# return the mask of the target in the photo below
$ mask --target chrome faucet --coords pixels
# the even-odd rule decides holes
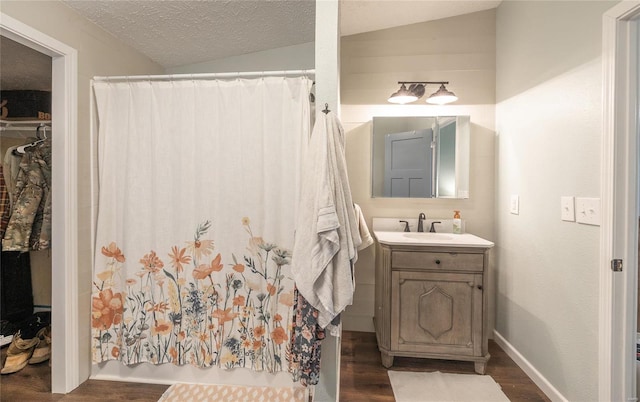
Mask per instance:
[[[424,213],[420,213],[418,219],[418,225],[417,232],[424,232],[423,223],[424,219],[426,219],[426,217]]]

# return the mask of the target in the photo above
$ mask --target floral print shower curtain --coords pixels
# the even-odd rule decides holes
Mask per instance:
[[[120,82],[95,82],[94,89],[98,119],[99,200],[92,299],[92,346],[94,363],[116,359],[127,365],[144,362],[229,368],[240,367],[269,372],[286,371],[294,288],[289,269],[295,219],[301,154],[309,135],[309,78],[259,78],[261,79]]]

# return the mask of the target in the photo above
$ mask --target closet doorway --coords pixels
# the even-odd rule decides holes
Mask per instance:
[[[0,99],[1,103],[0,128],[0,156],[2,160],[2,203],[0,207],[2,218],[0,234],[3,239],[0,275],[0,343],[8,348],[3,349],[3,356],[8,355],[8,350],[14,350],[19,338],[33,345],[16,356],[3,360],[2,373],[9,374],[24,370],[32,372],[46,373],[46,368],[37,369],[50,355],[50,338],[52,278],[50,218],[51,164],[51,99],[52,77],[51,57],[0,35]],[[27,179],[32,175],[39,178],[31,197]],[[24,368],[24,356],[30,353],[34,354]]]
[[[77,127],[77,54],[76,50],[11,17],[0,13],[0,35],[36,51],[51,57],[51,79],[52,89],[51,130],[55,135],[52,145],[51,156],[52,171],[51,182],[52,193],[51,202],[52,208],[51,253],[52,293],[51,291],[52,365],[51,389],[52,393],[68,393],[88,378],[90,363],[88,358],[83,367],[80,363],[81,347],[78,340],[80,332],[79,322],[86,323],[88,329],[89,316],[83,320],[78,314],[77,217]]]

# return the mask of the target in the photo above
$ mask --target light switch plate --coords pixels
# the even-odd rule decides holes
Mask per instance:
[[[519,196],[517,195],[511,195],[510,200],[510,213],[513,214],[518,215],[519,213]]]
[[[571,222],[575,221],[574,197],[570,196],[562,196],[561,199],[561,219],[564,221],[571,221]]]
[[[600,198],[585,198],[577,197],[575,205],[576,213],[576,221],[580,223],[599,226],[601,218],[600,207]]]

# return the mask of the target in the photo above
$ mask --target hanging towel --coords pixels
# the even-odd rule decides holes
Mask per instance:
[[[368,247],[374,243],[374,241],[367,226],[365,218],[359,205],[354,203],[354,208],[358,221],[358,226],[359,232],[362,242],[358,248],[358,252]]]
[[[318,325],[323,329],[352,302],[355,283],[352,267],[357,258],[357,248],[361,243],[347,175],[346,162],[344,155],[344,132],[338,120],[333,113],[328,114],[318,113],[307,151],[302,177],[309,178],[302,183],[296,222],[296,230],[292,258],[292,273],[298,290],[309,303],[318,310]]]

